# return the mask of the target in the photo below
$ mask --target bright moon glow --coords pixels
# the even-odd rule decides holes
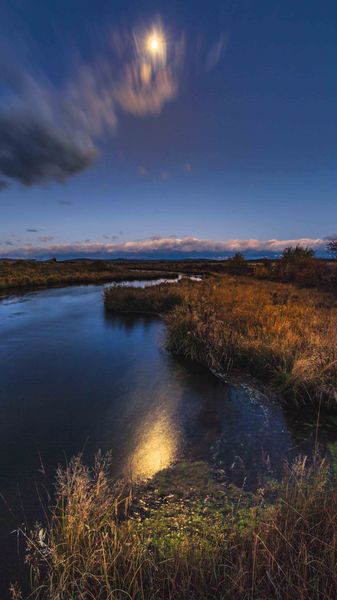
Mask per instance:
[[[154,475],[159,471],[170,466],[175,459],[177,454],[179,439],[178,432],[174,426],[170,413],[160,408],[151,418],[151,421],[146,421],[142,424],[138,433],[139,443],[130,457],[127,466],[127,473],[131,474],[133,480],[138,480],[145,479]]]
[[[153,29],[147,36],[145,40],[145,46],[147,53],[155,59],[165,60],[166,52],[166,40],[164,35],[161,29]]]
[[[153,49],[155,52],[158,48],[159,44],[157,39],[156,38],[152,38],[150,41],[150,47],[152,51]]]

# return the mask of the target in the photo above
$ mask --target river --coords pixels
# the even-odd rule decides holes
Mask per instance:
[[[114,474],[143,479],[181,459],[204,460],[223,468],[237,483],[262,482],[264,477],[278,476],[285,461],[300,452],[311,452],[317,434],[309,417],[285,414],[278,401],[244,380],[228,386],[204,369],[185,364],[171,357],[165,349],[165,326],[160,318],[109,314],[104,311],[102,284],[51,289],[17,294],[1,298],[0,305],[0,546],[3,584],[20,577],[14,528],[24,522],[30,523],[41,517],[41,497],[53,478],[57,464],[63,464],[80,451],[89,462],[98,449],[111,451]],[[318,427],[318,439],[324,447],[336,439],[336,428]],[[148,283],[133,282],[134,286]]]

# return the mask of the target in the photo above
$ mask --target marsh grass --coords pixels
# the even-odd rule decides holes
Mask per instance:
[[[135,495],[121,483],[113,484],[109,478],[109,461],[99,457],[93,470],[84,466],[79,458],[75,458],[66,469],[57,472],[56,505],[51,510],[46,528],[38,527],[27,537],[27,562],[31,571],[31,598],[35,600],[171,600],[211,600],[334,599],[337,586],[337,501],[335,485],[324,462],[317,461],[310,468],[304,459],[299,459],[287,470],[283,482],[277,487],[273,504],[269,503],[262,488],[248,498],[244,492],[225,483],[217,484],[216,491],[223,503],[208,511],[207,504],[214,493],[214,481],[206,486],[198,500],[188,495],[189,480],[184,481],[184,498],[173,488],[170,494],[158,491],[158,479],[153,486],[161,505],[149,508],[140,516],[137,509],[148,504],[144,489],[135,490]]]
[[[164,283],[143,288],[137,288],[130,286],[113,286],[106,289],[104,293],[104,300],[106,309],[111,311],[120,312],[132,312],[160,314],[168,312],[178,305],[182,304],[184,297],[184,292],[188,284],[183,282],[174,284]]]
[[[176,273],[154,269],[146,269],[133,264],[94,260],[72,261],[34,261],[22,260],[12,261],[0,260],[0,289],[27,287],[37,287],[97,283],[128,280],[128,281],[176,277]]]
[[[335,296],[314,290],[299,289],[290,284],[260,281],[245,277],[222,276],[209,278],[201,282],[183,280],[178,284],[165,284],[144,289],[123,288],[113,287],[105,292],[105,304],[108,310],[166,313],[167,335],[167,345],[172,353],[202,364],[219,372],[227,373],[234,369],[242,369],[271,382],[281,390],[286,398],[298,401],[313,402],[322,399],[324,404],[335,403],[337,399],[337,300]]]

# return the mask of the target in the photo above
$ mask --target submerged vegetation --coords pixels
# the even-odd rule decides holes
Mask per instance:
[[[200,282],[182,281],[178,284],[167,284],[146,289],[111,288],[105,292],[106,309],[154,312],[163,312],[169,309],[166,319],[168,334],[168,347],[173,353],[226,374],[233,369],[243,369],[274,383],[288,398],[307,401],[322,399],[329,404],[337,401],[337,300],[335,296],[312,290],[297,289],[293,285],[254,280],[246,277],[212,277]]]
[[[125,600],[184,600],[303,599],[334,598],[337,585],[336,552],[337,522],[337,497],[335,491],[335,481],[331,480],[326,464],[318,462],[310,468],[302,458],[287,470],[283,483],[276,485],[270,484],[253,494],[240,490],[211,472],[205,463],[184,463],[158,474],[150,483],[133,491],[109,480],[109,462],[99,457],[92,471],[75,458],[66,469],[57,472],[56,505],[50,511],[46,528],[39,526],[27,537],[27,562],[31,568],[32,593],[29,597],[35,600]],[[11,597],[19,598],[20,590],[13,584]]]

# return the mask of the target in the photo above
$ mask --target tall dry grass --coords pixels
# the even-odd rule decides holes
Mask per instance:
[[[167,317],[170,350],[174,353],[204,364],[216,370],[227,372],[233,368],[248,369],[252,374],[268,378],[276,384],[289,396],[308,400],[323,397],[327,401],[335,402],[337,398],[337,303],[334,297],[319,292],[297,289],[290,285],[226,277],[218,280],[211,280],[187,294],[187,301]]]
[[[245,519],[238,510],[240,494],[226,513],[211,517],[202,512],[202,502],[198,518],[194,518],[193,527],[183,529],[181,515],[185,508],[165,513],[165,527],[176,533],[169,543],[163,543],[163,517],[139,518],[132,514],[132,496],[110,482],[108,463],[100,457],[92,471],[86,468],[77,457],[66,469],[57,473],[57,500],[45,528],[38,528],[27,539],[28,548],[27,562],[31,570],[32,591],[29,597],[35,600],[204,600],[296,600],[335,599],[337,586],[337,498],[335,486],[324,463],[317,463],[312,467],[307,467],[305,459],[299,459],[287,472],[274,505],[263,502],[263,490],[259,490],[255,508],[250,508]],[[223,484],[223,502],[229,489]],[[13,585],[13,597],[20,592]],[[170,495],[164,501],[169,508]]]
[[[168,334],[168,346],[172,353],[225,373],[230,372],[233,368],[246,370],[277,385],[287,397],[310,402],[321,398],[328,403],[335,403],[337,399],[337,301],[336,296],[313,290],[298,289],[292,285],[267,281],[259,281],[245,277],[222,276],[209,278],[201,282],[182,281],[178,284],[168,284],[145,289],[111,289],[106,292],[105,301],[108,310],[167,312],[166,319]]]
[[[182,288],[182,283],[177,283],[173,284],[167,283],[163,283],[157,285],[140,288],[129,286],[113,286],[105,289],[104,296],[104,301],[106,309],[111,311],[122,312],[154,313],[156,314],[165,313],[171,310],[176,306],[182,303],[187,283]]]
[[[153,268],[148,270],[146,265],[135,265],[127,263],[118,263],[111,261],[98,260],[58,261],[36,261],[22,260],[12,261],[0,260],[0,289],[27,287],[35,287],[98,283],[129,280],[166,278],[177,277],[175,272],[163,271]]]

